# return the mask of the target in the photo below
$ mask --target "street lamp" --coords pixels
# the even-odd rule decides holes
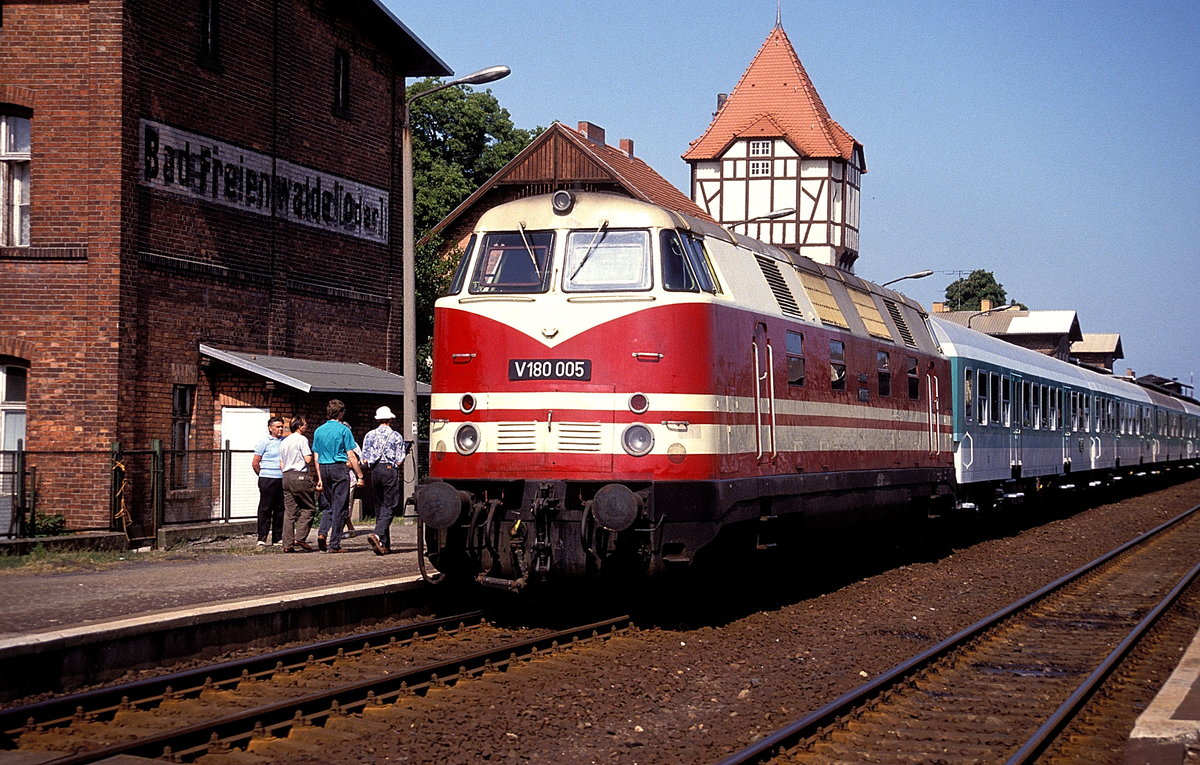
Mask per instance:
[[[402,254],[402,342],[403,400],[402,404],[403,432],[413,442],[413,470],[411,482],[405,475],[404,486],[405,503],[412,496],[415,484],[419,476],[419,461],[417,431],[416,297],[413,175],[412,160],[411,105],[415,100],[453,86],[482,84],[503,78],[511,72],[508,66],[499,65],[486,68],[406,97],[403,103],[401,130],[402,196],[403,215],[402,220],[403,249]]]
[[[977,312],[968,317],[966,324],[967,328],[971,328],[971,322],[974,318],[992,313],[1004,311],[1019,307],[1019,304],[1013,303],[1004,305]]]
[[[781,208],[762,215],[743,220],[721,224],[726,227],[731,227],[756,222],[776,219],[792,215],[797,211],[793,208]]]
[[[884,287],[897,282],[905,280],[926,278],[936,272],[932,270],[925,270],[913,273],[892,279],[881,284],[879,286]]]

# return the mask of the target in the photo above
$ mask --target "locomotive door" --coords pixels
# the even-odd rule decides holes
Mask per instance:
[[[773,461],[778,454],[776,436],[775,386],[773,349],[764,323],[756,322],[752,350],[755,393],[754,398],[755,414],[756,456],[759,463]]]

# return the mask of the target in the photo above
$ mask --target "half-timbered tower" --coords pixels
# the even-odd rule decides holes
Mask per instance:
[[[860,176],[867,171],[862,147],[845,129],[832,119],[778,20],[731,95],[718,97],[718,108],[710,125],[682,156],[691,166],[693,200],[726,227],[851,272],[859,253]],[[795,211],[765,219],[767,215],[785,210]]]

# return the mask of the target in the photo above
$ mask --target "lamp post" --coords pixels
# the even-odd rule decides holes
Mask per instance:
[[[971,322],[974,318],[992,313],[1004,311],[1020,307],[1015,303],[1012,303],[977,312],[968,317],[966,325],[968,329],[971,328]]]
[[[892,279],[881,284],[879,286],[884,287],[897,282],[905,280],[926,278],[936,272],[932,270],[925,270],[913,273]]]
[[[413,471],[411,481],[406,474],[404,482],[404,503],[412,496],[419,473],[419,460],[417,432],[416,296],[413,169],[412,160],[411,105],[415,100],[453,86],[482,84],[503,78],[511,72],[508,66],[499,65],[486,68],[404,98],[401,120],[402,205],[403,209],[402,222],[403,249],[402,254],[402,350],[403,394],[402,411],[404,436],[413,441]]]
[[[781,208],[762,215],[743,220],[725,223],[721,225],[727,228],[762,221],[773,220],[791,215],[796,212],[794,208]]]

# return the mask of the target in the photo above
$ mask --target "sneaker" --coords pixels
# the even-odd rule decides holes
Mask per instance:
[[[367,541],[375,554],[381,556],[385,554],[384,548],[376,534],[372,533],[367,536]]]
[[[268,543],[266,541],[262,540],[258,540],[257,542],[257,546],[261,547],[265,547]]]
[[[318,545],[318,549],[323,552],[327,550],[327,542],[326,537],[322,535],[318,535],[317,540]]]
[[[276,541],[272,543],[272,546],[278,547],[282,547],[283,545],[282,541],[280,540],[281,541]]]

